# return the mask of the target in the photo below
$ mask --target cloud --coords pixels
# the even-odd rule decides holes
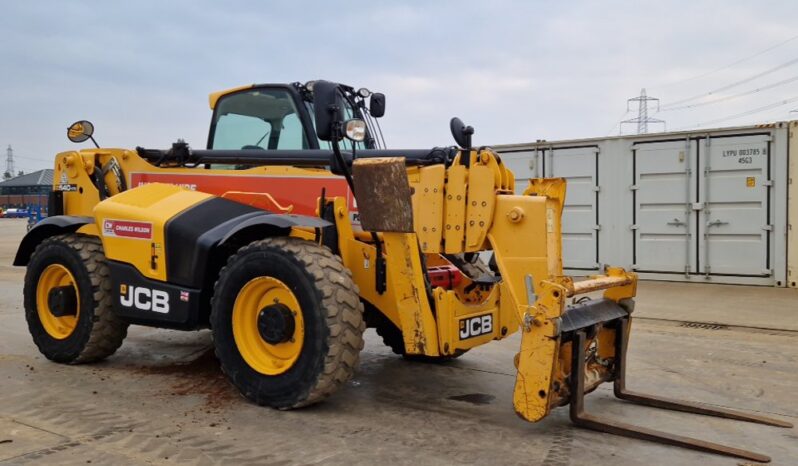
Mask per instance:
[[[616,1],[528,2],[515,1],[301,2],[212,1],[64,2],[9,2],[0,18],[0,149],[11,143],[19,156],[17,164],[27,169],[46,167],[56,152],[73,148],[64,137],[64,128],[72,121],[86,117],[94,121],[102,145],[165,147],[180,136],[196,147],[204,147],[210,115],[206,99],[209,92],[246,83],[303,81],[320,78],[335,80],[387,93],[388,112],[382,123],[387,141],[392,147],[425,147],[450,144],[448,119],[457,115],[476,128],[475,142],[488,144],[603,136],[616,125],[628,99],[644,87],[665,103],[710,90],[798,57],[798,40],[704,78],[685,81],[766,48],[795,34],[793,18],[798,17],[798,3],[790,0],[752,3],[719,1],[625,2]],[[671,128],[717,119],[798,95],[798,85],[792,84],[752,96],[665,115]],[[789,117],[786,106],[730,122],[734,125]],[[798,75],[797,65],[757,80],[753,87]]]

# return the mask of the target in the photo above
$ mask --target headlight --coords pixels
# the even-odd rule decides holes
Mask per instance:
[[[361,88],[359,89],[358,89],[357,93],[360,97],[365,98],[369,97],[371,95],[371,91],[366,88]]]
[[[366,125],[364,121],[359,119],[349,119],[345,124],[346,137],[353,141],[360,142],[364,140],[366,135]]]

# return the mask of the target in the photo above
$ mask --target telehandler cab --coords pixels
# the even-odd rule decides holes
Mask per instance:
[[[570,417],[577,426],[759,461],[769,461],[765,455],[603,419],[583,412],[583,395],[612,380],[616,397],[645,405],[787,427],[786,422],[734,411],[639,394],[625,389],[625,363],[637,278],[621,268],[608,267],[605,274],[578,281],[562,274],[560,221],[566,192],[563,179],[534,179],[521,191],[498,154],[487,147],[472,148],[473,129],[454,118],[450,126],[458,147],[411,150],[385,150],[377,120],[385,111],[384,95],[325,81],[304,84],[254,85],[211,94],[212,121],[206,150],[193,150],[179,140],[170,150],[93,148],[57,154],[48,218],[38,223],[22,240],[14,264],[27,267],[23,301],[32,339],[46,357],[59,363],[89,363],[110,356],[122,344],[129,324],[188,330],[210,327],[222,370],[243,395],[256,403],[286,410],[319,402],[339,389],[354,373],[366,326],[373,326],[389,347],[402,356],[438,361],[455,358],[477,346],[521,332],[514,397],[515,412],[528,421],[541,421],[554,407],[570,405]],[[92,124],[82,120],[67,129],[72,142],[94,141]],[[604,296],[568,304],[570,298],[598,291]],[[493,253],[490,268],[479,257],[485,252]]]

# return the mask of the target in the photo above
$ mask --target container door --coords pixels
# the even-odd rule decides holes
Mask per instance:
[[[504,165],[513,172],[515,179],[515,188],[516,194],[522,194],[527,187],[529,178],[537,178],[542,176],[542,151],[534,150],[530,150],[507,152],[502,152],[500,155]]]
[[[544,160],[546,177],[560,177],[566,179],[567,189],[562,218],[562,249],[563,265],[565,269],[595,271],[599,269],[598,235],[599,231],[598,216],[598,146],[556,149],[546,150]]]
[[[696,250],[695,225],[692,214],[696,193],[692,167],[695,162],[696,142],[685,139],[678,141],[642,143],[633,145],[633,183],[631,187],[633,200],[633,269],[642,272],[675,273],[690,274],[696,271]]]
[[[699,186],[702,209],[698,218],[700,274],[716,275],[770,276],[769,246],[772,233],[770,214],[770,136],[766,135],[714,138],[704,138],[700,140],[699,164],[702,175]]]

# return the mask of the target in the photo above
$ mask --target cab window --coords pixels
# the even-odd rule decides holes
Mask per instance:
[[[253,149],[276,150],[297,150],[308,149],[308,141],[291,94],[285,89],[255,89],[227,96],[219,100],[214,115],[214,127],[211,149]]]
[[[350,151],[353,147],[358,150],[366,148],[365,144],[362,142],[354,142],[344,137],[339,143],[339,147],[343,150]],[[356,117],[349,101],[344,101],[344,121]],[[332,150],[332,142],[317,139],[320,148]],[[312,102],[306,102],[306,104],[308,111],[311,115],[314,113],[314,106]],[[313,121],[313,134],[316,134],[315,121]]]

